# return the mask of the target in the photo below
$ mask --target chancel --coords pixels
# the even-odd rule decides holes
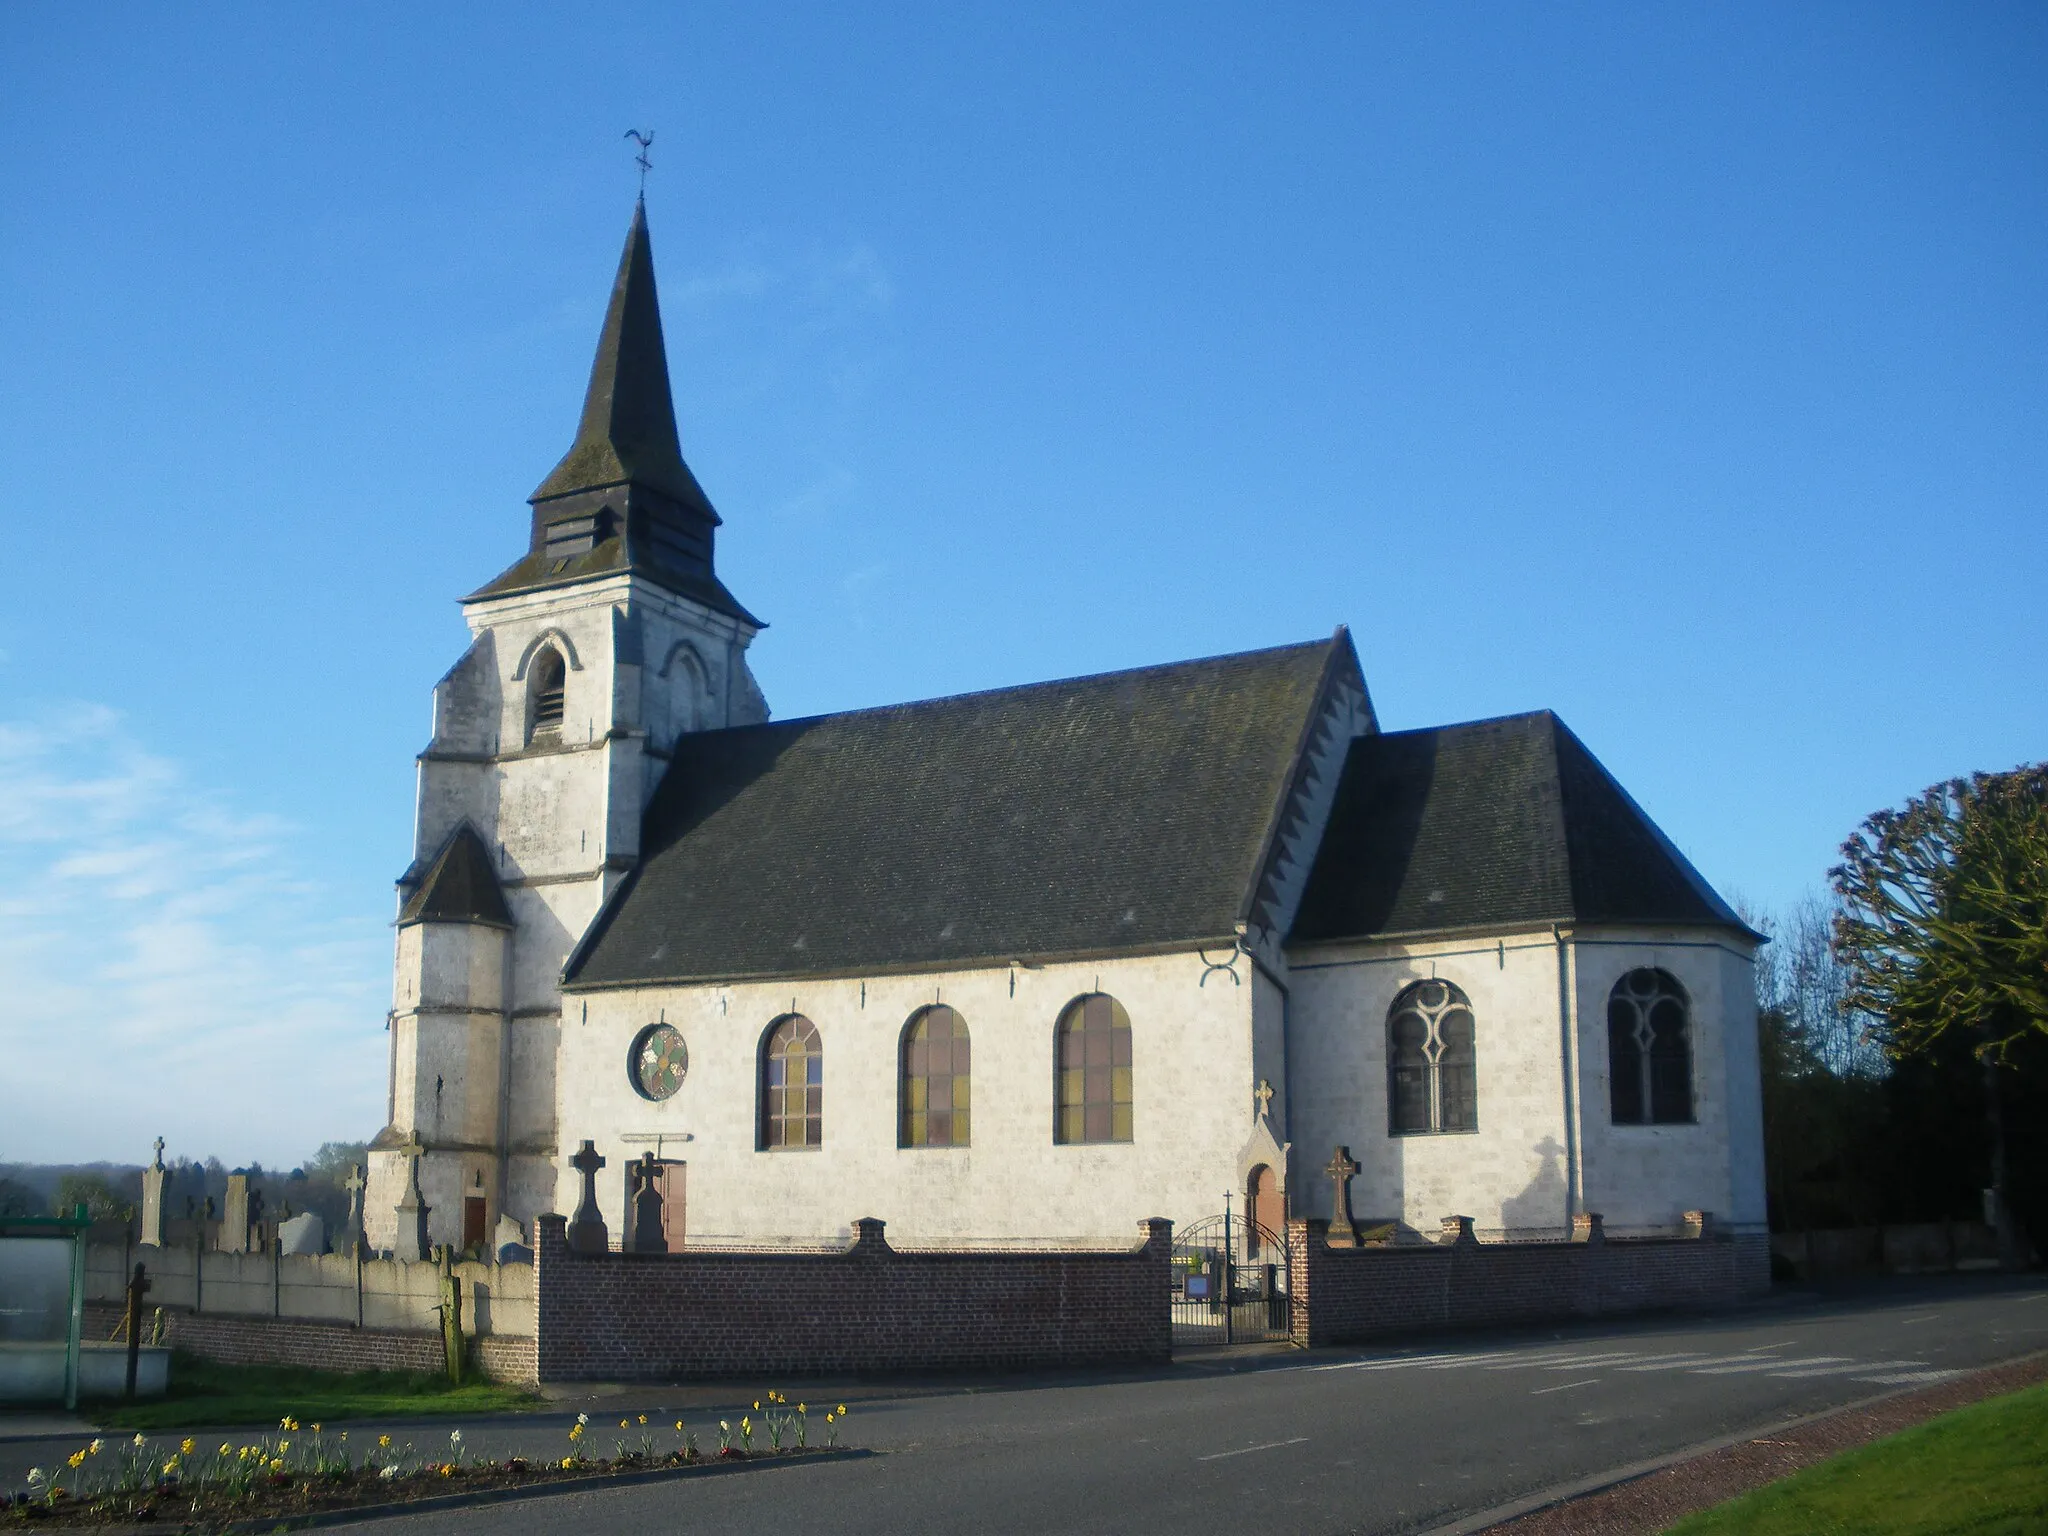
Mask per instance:
[[[414,861],[400,880],[387,1125],[374,1144],[365,1224],[379,1249],[532,1239],[539,1214],[575,1210],[574,1241],[646,1247],[830,1242],[871,1212],[898,1243],[1125,1242],[1145,1217],[1193,1223],[1234,1203],[1273,1241],[1289,1216],[1336,1217],[1334,1232],[1435,1240],[1454,1216],[1481,1239],[1679,1234],[1705,1210],[1720,1229],[1760,1234],[1764,1218],[1752,934],[1564,723],[1548,712],[1384,733],[1347,631],[1287,646],[777,722],[746,661],[765,624],[719,580],[714,547],[722,520],[679,449],[645,208],[635,207],[573,443],[531,495],[524,551],[462,604],[473,642],[434,689],[432,738],[419,757]]]

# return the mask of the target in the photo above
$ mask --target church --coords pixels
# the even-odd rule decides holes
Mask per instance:
[[[457,1249],[533,1241],[535,1217],[578,1205],[582,1142],[605,1160],[596,1198],[615,1242],[626,1230],[631,1168],[657,1188],[666,1247],[795,1247],[844,1241],[856,1217],[881,1217],[898,1247],[1128,1243],[1144,1217],[1190,1223],[1235,1208],[1268,1232],[1334,1205],[1325,1164],[1355,1162],[1351,1210],[1396,1242],[1464,1214],[1481,1240],[1559,1239],[1596,1211],[1612,1235],[1673,1234],[1698,1210],[1739,1233],[1765,1230],[1753,934],[1562,721],[1549,712],[1383,733],[1347,631],[1276,648],[777,722],[746,662],[764,623],[718,579],[716,510],[679,451],[645,207],[630,224],[573,445],[534,491],[525,550],[462,603],[472,644],[433,689],[432,738],[419,756],[414,860],[399,882],[386,1125],[372,1145],[367,1237],[389,1250],[407,1225]]]

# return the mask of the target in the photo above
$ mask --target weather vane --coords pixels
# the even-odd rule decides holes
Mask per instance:
[[[639,147],[635,162],[640,172],[640,195],[644,201],[645,182],[647,174],[651,167],[648,151],[654,141],[654,131],[650,130],[644,133],[636,129],[627,131],[623,136],[636,142]]]

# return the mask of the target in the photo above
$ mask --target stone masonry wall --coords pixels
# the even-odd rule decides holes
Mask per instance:
[[[165,1308],[165,1342],[177,1350],[223,1364],[276,1364],[343,1372],[373,1370],[441,1373],[446,1366],[440,1333],[358,1328],[349,1325],[286,1319],[208,1314]],[[488,1337],[469,1340],[473,1365],[492,1380],[520,1384],[535,1382],[535,1350],[532,1338]],[[85,1328],[89,1337],[109,1337],[122,1321],[121,1306],[96,1302],[86,1307]]]
[[[1324,1221],[1296,1219],[1288,1223],[1292,1278],[1292,1333],[1295,1344],[1309,1347],[1461,1327],[1533,1323],[1732,1302],[1769,1288],[1768,1238],[1758,1235],[1604,1241],[1481,1244],[1466,1233],[1453,1243],[1331,1249]]]
[[[880,1220],[857,1221],[853,1246],[839,1253],[684,1252],[676,1254],[574,1254],[567,1246],[562,1216],[539,1218],[537,1368],[540,1381],[666,1379],[744,1374],[1054,1367],[1088,1363],[1159,1364],[1170,1357],[1169,1265],[1172,1224],[1158,1218],[1145,1223],[1145,1243],[1126,1252],[898,1253],[887,1245]]]

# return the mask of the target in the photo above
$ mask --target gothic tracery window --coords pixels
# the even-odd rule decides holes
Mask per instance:
[[[1433,979],[1412,984],[1396,997],[1388,1015],[1388,1059],[1389,1130],[1393,1135],[1477,1131],[1475,1019],[1468,999],[1454,984]]]
[[[762,1150],[816,1148],[822,1140],[822,1042],[813,1023],[800,1014],[788,1014],[771,1025],[763,1043],[761,1075],[760,1144]]]
[[[566,668],[559,652],[550,644],[542,648],[534,657],[529,669],[531,700],[529,740],[546,735],[558,735],[564,725]]]
[[[900,1082],[900,1145],[907,1147],[967,1146],[970,1141],[970,1044],[967,1023],[951,1006],[936,1004],[919,1010],[907,1024],[902,1038]]]
[[[1693,1120],[1689,1010],[1685,993],[1675,978],[1661,968],[1641,967],[1628,972],[1616,984],[1609,999],[1608,1016],[1612,1120],[1616,1124],[1686,1123]]]
[[[1127,1013],[1115,999],[1099,992],[1074,1000],[1063,1012],[1056,1029],[1056,1102],[1055,1141],[1062,1144],[1129,1142],[1133,1140],[1133,1112],[1131,1028]]]

